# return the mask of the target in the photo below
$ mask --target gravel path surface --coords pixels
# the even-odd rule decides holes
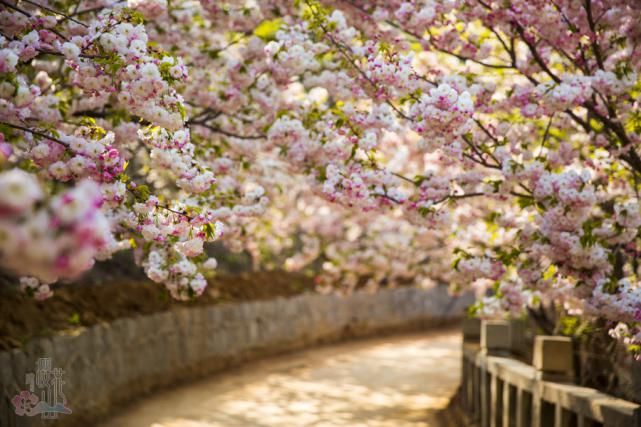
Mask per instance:
[[[395,336],[352,342],[316,348],[255,362],[172,390],[159,393],[126,408],[101,427],[292,427],[303,426],[326,427],[414,427],[435,425],[430,422],[435,412],[445,407],[458,386],[460,365],[460,336],[452,332]]]

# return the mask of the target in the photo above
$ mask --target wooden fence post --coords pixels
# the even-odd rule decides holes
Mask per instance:
[[[506,321],[484,321],[481,322],[481,352],[483,357],[492,356],[509,356],[511,347],[510,324]],[[491,427],[496,426],[498,414],[502,407],[502,400],[496,396],[498,386],[498,379],[487,370],[487,363],[485,363],[481,370],[481,427]]]
[[[574,376],[572,340],[568,337],[556,336],[536,336],[534,344],[533,365],[537,372],[536,380],[556,382],[572,382]],[[563,427],[562,408],[555,403],[543,401],[541,394],[542,385],[540,381],[535,388],[533,394],[532,427]]]
[[[478,318],[465,318],[462,323],[462,327],[463,341],[470,343],[480,343],[481,327],[481,320]]]
[[[486,354],[492,356],[509,356],[511,351],[511,344],[512,342],[509,322],[500,320],[501,321],[482,321],[481,330],[481,350]]]
[[[572,339],[568,337],[558,336],[536,336],[534,346],[533,365],[537,370],[539,379],[544,381],[563,382],[572,382],[574,378],[573,353]]]

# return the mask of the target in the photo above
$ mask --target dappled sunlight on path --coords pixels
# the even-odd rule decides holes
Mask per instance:
[[[446,406],[459,382],[460,344],[458,334],[423,334],[361,341],[318,348],[251,363],[241,369],[237,369],[151,397],[130,408],[102,427],[233,427],[248,426],[267,427],[311,426],[320,427],[361,426],[384,427],[408,427],[429,426],[430,414]]]

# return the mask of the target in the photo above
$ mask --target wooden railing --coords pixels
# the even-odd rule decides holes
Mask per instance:
[[[570,338],[553,336],[536,336],[534,343],[533,364],[529,365],[510,356],[517,339],[510,322],[482,322],[471,320],[464,323],[464,331],[461,398],[464,410],[472,422],[483,427],[634,427],[641,426],[641,406],[635,403],[616,398],[593,389],[573,384],[573,362],[572,343]]]

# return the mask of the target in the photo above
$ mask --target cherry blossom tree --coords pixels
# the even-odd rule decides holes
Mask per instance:
[[[0,0],[0,266],[22,277],[23,287],[43,299],[50,294],[49,284],[74,277],[119,250],[131,247],[150,278],[165,285],[177,299],[200,295],[216,262],[204,255],[203,244],[221,238],[232,250],[246,248],[258,257],[261,246],[277,252],[295,249],[286,265],[295,269],[321,258],[325,264],[323,283],[340,282],[349,289],[362,279],[372,286],[417,278],[451,282],[456,288],[473,287],[479,292],[478,315],[496,316],[551,306],[566,313],[610,321],[613,334],[637,352],[641,351],[641,288],[638,281],[640,144],[641,6],[625,0],[496,0],[346,0],[132,1],[95,0]]]

